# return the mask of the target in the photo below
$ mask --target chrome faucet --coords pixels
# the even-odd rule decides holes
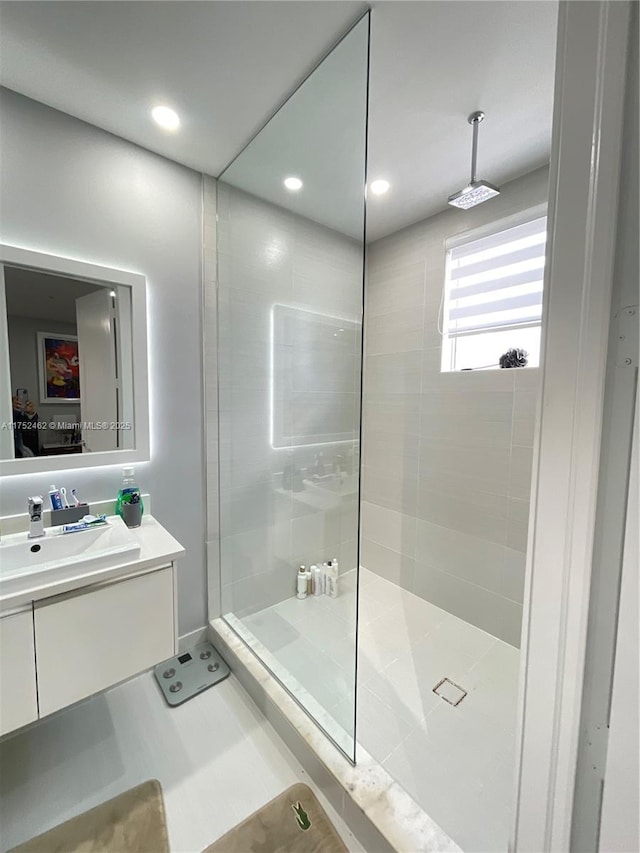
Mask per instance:
[[[28,497],[29,525],[28,539],[43,537],[45,534],[42,515],[43,509],[43,498],[39,496]]]

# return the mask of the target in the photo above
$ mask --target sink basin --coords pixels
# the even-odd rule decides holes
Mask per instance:
[[[26,574],[35,585],[44,582],[51,583],[85,571],[93,571],[122,561],[123,557],[135,559],[140,550],[140,544],[118,515],[107,519],[107,525],[91,528],[85,531],[63,534],[61,527],[47,528],[45,537],[29,539],[26,532],[5,536],[0,543],[0,597],[10,593],[19,586],[23,588]]]

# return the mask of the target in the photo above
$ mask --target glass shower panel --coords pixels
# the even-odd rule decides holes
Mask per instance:
[[[352,761],[355,757],[355,694],[356,662],[365,179],[369,23],[368,14],[354,26],[225,171],[218,182],[218,334],[221,587],[222,615],[299,703]]]

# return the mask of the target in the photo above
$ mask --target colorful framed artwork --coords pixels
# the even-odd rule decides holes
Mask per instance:
[[[40,402],[75,403],[80,402],[79,364],[78,341],[77,336],[45,332],[37,332],[39,382],[40,386]]]

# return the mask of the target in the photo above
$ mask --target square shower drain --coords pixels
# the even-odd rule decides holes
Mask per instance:
[[[445,677],[433,688],[433,692],[442,698],[451,705],[455,707],[466,697],[467,692],[449,679]]]

